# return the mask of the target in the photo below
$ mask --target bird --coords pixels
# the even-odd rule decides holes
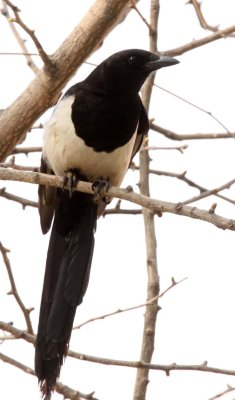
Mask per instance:
[[[94,237],[98,217],[102,215],[110,199],[107,194],[110,186],[120,186],[133,158],[140,148],[144,137],[149,129],[149,120],[139,94],[141,87],[151,73],[161,68],[177,64],[179,60],[140,49],[130,49],[117,52],[103,61],[82,81],[70,87],[57,104],[45,127],[40,172],[64,177],[65,185],[69,186],[70,190],[39,185],[39,210],[42,233],[47,233],[51,229],[42,294],[37,335],[35,347],[35,372],[38,378],[42,398],[46,400],[50,399],[60,374],[61,367],[67,354],[72,328],[77,306],[82,302],[88,283],[94,247]],[[79,180],[91,182],[96,195],[83,193],[73,190]]]

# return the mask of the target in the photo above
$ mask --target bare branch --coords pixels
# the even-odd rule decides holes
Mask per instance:
[[[81,353],[79,353],[69,350],[68,352],[68,356],[81,360],[86,361],[108,365],[121,366],[133,368],[140,368],[152,370],[157,370],[162,371],[169,375],[171,371],[195,371],[212,373],[233,376],[235,376],[235,370],[225,369],[209,366],[207,360],[200,364],[186,365],[188,364],[178,364],[174,363],[170,364],[154,364],[146,363],[139,361],[128,361],[108,359],[109,358],[96,357]],[[14,335],[17,339],[20,338],[30,343],[34,344],[36,339],[35,335],[32,335],[23,331],[12,326],[12,324],[0,321],[0,329]]]
[[[0,163],[0,168],[11,168],[16,170],[25,171],[32,171],[36,172],[39,171],[39,167],[29,166],[27,166],[15,164],[15,158],[13,155],[10,160],[4,163]]]
[[[227,389],[223,391],[208,399],[209,400],[215,400],[220,398],[229,393],[233,391],[235,391],[235,387],[231,387],[230,385],[227,385]]]
[[[6,188],[0,188],[0,197],[2,197],[8,200],[10,200],[18,203],[22,205],[22,206],[24,210],[27,206],[31,207],[38,208],[38,202],[37,202],[27,199],[21,197],[13,194],[6,191]]]
[[[185,144],[180,146],[174,147],[166,147],[150,146],[146,145],[142,147],[140,151],[144,151],[161,150],[176,150],[183,154],[184,150],[185,150],[189,147],[187,146],[189,145]]]
[[[165,212],[189,217],[194,219],[198,219],[212,224],[221,229],[235,230],[235,220],[225,218],[214,213],[213,214],[206,210],[188,206],[184,206],[174,203],[153,199],[147,196],[141,195],[134,192],[132,187],[127,187],[126,189],[122,189],[114,187],[111,187],[108,192],[111,198],[113,197],[129,201],[146,208],[150,210],[152,214],[156,214],[160,216]],[[6,180],[22,182],[27,182],[33,184],[39,184],[64,188],[64,181],[63,177],[32,172],[20,171],[3,168],[0,168],[0,180]],[[87,182],[79,181],[75,189],[82,192],[90,193],[94,193],[92,189],[92,184]],[[150,298],[155,296],[153,294]]]
[[[169,177],[172,178],[176,178],[184,182],[190,186],[195,188],[199,190],[200,192],[201,193],[206,192],[209,190],[208,189],[198,184],[190,179],[186,177],[186,170],[182,173],[178,173],[166,171],[151,169],[149,169],[149,172],[156,175]],[[235,205],[235,201],[229,198],[218,193],[213,193],[213,195],[222,199],[234,205]],[[139,167],[135,165],[131,165],[132,170],[139,170]]]
[[[152,29],[149,23],[148,22],[141,13],[137,7],[135,3],[135,0],[130,0],[131,6],[137,13],[148,28],[150,33],[151,32],[151,28]]]
[[[112,208],[108,208],[107,210],[106,208],[103,214],[103,218],[104,217],[107,215],[121,215],[119,214],[126,215],[142,215],[142,209],[127,209],[119,208],[121,209]]]
[[[30,314],[33,310],[34,308],[27,309],[24,304],[17,290],[16,284],[14,278],[9,258],[8,259],[7,253],[10,251],[4,247],[0,241],[0,251],[2,255],[3,260],[6,267],[9,279],[11,285],[11,289],[8,293],[8,295],[13,295],[24,316],[27,328],[28,333],[33,334],[33,330],[32,325],[30,318]]]
[[[10,27],[10,28],[18,43],[22,51],[23,52],[19,54],[23,54],[25,57],[28,65],[36,75],[39,73],[39,69],[35,63],[34,62],[31,56],[34,55],[29,53],[25,44],[25,42],[21,37],[19,33],[14,24],[13,24],[9,14],[8,8],[6,4],[7,3],[3,1],[3,8],[1,12],[6,18]]]
[[[48,69],[52,68],[52,61],[48,55],[47,55],[38,39],[35,34],[35,32],[28,27],[21,19],[19,14],[20,10],[15,5],[14,6],[10,0],[4,0],[4,3],[8,5],[12,10],[14,14],[15,18],[16,19],[10,19],[10,22],[16,22],[31,38],[38,51],[41,58],[45,65]],[[39,73],[39,70],[36,72]]]
[[[143,208],[143,214],[145,231],[146,249],[146,259],[147,275],[148,279],[147,284],[147,301],[155,297],[154,306],[146,308],[145,314],[140,358],[141,362],[151,362],[152,356],[154,351],[155,335],[155,327],[157,318],[157,314],[159,309],[158,304],[158,297],[160,288],[156,249],[157,244],[156,239],[154,220],[154,213],[149,209]],[[157,30],[160,6],[159,0],[151,0],[150,7],[150,25],[151,29],[149,31],[149,50],[154,53],[157,53],[157,46],[158,32]],[[139,186],[141,194],[148,197],[150,196],[149,173],[149,164],[150,160],[148,151],[140,152],[140,179]],[[147,389],[148,382],[149,370],[137,369],[133,396],[133,400],[140,400],[145,398]],[[147,80],[142,88],[141,95],[144,106],[148,113],[155,75],[153,73]]]
[[[150,127],[152,130],[162,134],[166,137],[173,140],[181,141],[185,140],[212,139],[226,139],[230,138],[230,139],[235,137],[235,132],[223,133],[204,133],[184,134],[179,134],[172,131],[159,126],[151,122]]]
[[[205,191],[199,195],[197,196],[195,196],[187,200],[180,203],[182,205],[184,205],[191,204],[191,203],[202,199],[215,194],[219,194],[217,193],[226,189],[228,189],[235,183],[235,179],[233,179],[221,186],[210,190]]]
[[[163,296],[174,287],[179,284],[186,280],[188,278],[184,278],[179,281],[175,281],[172,277],[172,282],[170,286],[168,287],[162,292],[153,298],[144,303],[134,306],[122,309],[119,309],[115,311],[96,317],[91,318],[88,320],[74,327],[73,329],[79,329],[84,326],[92,322],[99,320],[122,313],[135,310],[139,308],[150,306]]]
[[[64,399],[77,400],[87,399],[88,400],[98,400],[97,398],[93,396],[93,393],[87,394],[81,393],[83,392],[76,391],[65,385],[60,382],[57,382],[55,389],[57,393],[64,395]],[[35,376],[35,374],[34,370],[29,367],[2,353],[0,353],[0,360],[9,364],[15,367],[28,374]]]
[[[232,26],[219,30],[216,32],[210,35],[200,39],[196,40],[194,40],[188,43],[176,48],[161,52],[161,55],[165,55],[172,56],[172,57],[181,55],[187,52],[207,44],[220,39],[228,37],[233,33],[235,32],[235,25],[232,25]]]
[[[218,27],[219,26],[213,26],[208,24],[205,19],[201,9],[201,4],[199,1],[195,0],[189,0],[187,4],[192,4],[194,8],[200,24],[203,29],[209,30],[213,32],[217,32],[219,30]]]
[[[28,155],[30,153],[40,152],[42,151],[42,147],[40,146],[35,146],[33,147],[16,147],[16,148],[12,150],[11,154],[15,154],[13,155],[19,154],[23,154]],[[35,128],[35,129],[38,129],[38,127]],[[32,129],[34,129],[34,128],[33,126]]]
[[[38,53],[22,52],[0,52],[0,55],[7,56],[39,56],[39,54]],[[5,16],[5,13],[4,14]]]

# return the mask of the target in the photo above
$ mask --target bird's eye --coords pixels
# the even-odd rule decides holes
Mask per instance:
[[[131,65],[135,65],[136,63],[136,56],[130,56],[128,59],[128,64]]]

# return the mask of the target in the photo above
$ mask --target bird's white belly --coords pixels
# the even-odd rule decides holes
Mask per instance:
[[[110,153],[104,152],[95,152],[92,148],[87,146],[83,140],[77,136],[71,118],[71,106],[74,100],[73,95],[62,100],[57,106],[52,116],[45,129],[43,151],[43,156],[56,175],[62,176],[65,171],[74,168],[78,168],[82,174],[86,176],[89,181],[93,181],[98,178],[109,179],[111,184],[119,187],[129,166],[133,148],[136,137],[136,132],[132,137],[129,142],[123,146],[116,149]]]

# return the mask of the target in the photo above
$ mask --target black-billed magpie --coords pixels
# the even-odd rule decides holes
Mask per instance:
[[[149,74],[158,69],[178,63],[177,59],[156,55],[144,50],[132,49],[115,53],[97,66],[85,80],[71,87],[58,103],[45,129],[41,171],[67,177],[72,185],[74,178],[96,183],[106,182],[114,186],[120,186],[132,159],[140,148],[144,135],[148,132],[149,124],[147,115],[138,93]],[[39,186],[39,210],[42,230],[45,234],[50,228],[54,216],[47,257],[36,344],[35,367],[43,398],[49,400],[60,373],[60,369],[67,352],[76,308],[82,301],[88,283],[94,244],[94,235],[97,217],[105,210],[106,200],[99,196],[95,200],[93,195],[41,186]]]

